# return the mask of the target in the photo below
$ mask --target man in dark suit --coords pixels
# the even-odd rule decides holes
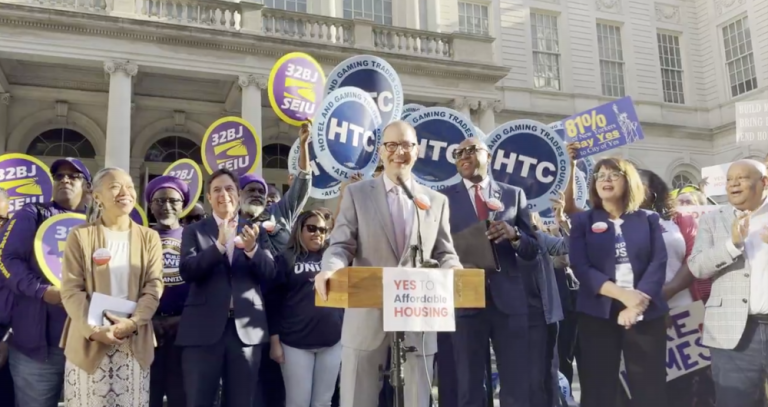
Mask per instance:
[[[457,168],[464,180],[441,191],[447,196],[452,215],[450,219],[452,233],[457,233],[480,221],[490,220],[487,236],[498,256],[499,270],[486,270],[486,309],[456,309],[456,331],[449,335],[442,335],[438,342],[440,382],[453,370],[457,372],[456,382],[458,407],[484,407],[487,403],[484,385],[486,359],[479,355],[485,355],[490,339],[495,352],[499,374],[501,407],[529,407],[528,388],[527,322],[528,306],[524,282],[517,264],[517,256],[526,260],[534,260],[538,254],[538,246],[531,224],[524,192],[519,188],[491,181],[488,175],[490,154],[486,146],[477,137],[463,141],[454,152]],[[487,204],[493,198],[502,204],[500,208]],[[443,349],[453,347],[453,361]],[[455,370],[448,367],[455,362]]]
[[[223,395],[225,406],[250,407],[254,405],[261,354],[261,345],[268,340],[267,323],[260,286],[274,278],[275,270],[272,256],[267,249],[266,233],[258,227],[240,224],[237,215],[239,196],[239,181],[237,175],[226,169],[219,169],[211,175],[206,196],[213,210],[213,216],[184,228],[182,236],[180,274],[190,287],[178,331],[176,344],[183,347],[182,362],[186,395],[189,407],[211,407],[216,397],[220,379],[223,379]]]

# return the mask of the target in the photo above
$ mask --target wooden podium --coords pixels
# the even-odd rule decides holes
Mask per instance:
[[[323,301],[316,292],[315,301],[316,306],[336,308],[382,308],[382,295],[383,287],[382,283],[383,267],[348,267],[337,270],[329,279],[328,293],[328,301]],[[485,274],[483,269],[455,269],[454,274],[454,298],[455,308],[485,308]]]

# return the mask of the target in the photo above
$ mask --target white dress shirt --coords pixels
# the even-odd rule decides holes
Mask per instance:
[[[490,177],[485,177],[479,184],[481,187],[481,194],[482,198],[486,201],[490,199]],[[468,191],[470,198],[470,200],[477,215],[477,209],[475,201],[475,184],[470,181],[466,179],[462,179]]]
[[[765,227],[768,226],[768,199],[766,199],[758,210],[754,211],[750,217],[749,230],[742,249],[735,247],[731,239],[727,239],[726,246],[731,255],[735,258],[743,254],[746,256],[746,266],[749,270],[750,280],[749,314],[753,315],[768,314],[768,262],[768,245],[762,241],[761,235]]]

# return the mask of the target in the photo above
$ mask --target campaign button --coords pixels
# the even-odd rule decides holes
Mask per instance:
[[[100,248],[95,251],[93,255],[93,259],[94,263],[100,266],[106,265],[111,259],[111,254],[108,249],[104,248]]]
[[[608,225],[604,222],[597,222],[592,225],[592,231],[595,233],[601,233],[605,232],[608,228]]]

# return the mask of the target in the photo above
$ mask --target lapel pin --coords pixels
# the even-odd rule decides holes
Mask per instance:
[[[601,233],[605,232],[608,228],[608,225],[604,222],[597,222],[592,225],[592,231],[595,233]]]
[[[111,254],[108,249],[104,248],[100,248],[95,251],[92,257],[93,261],[96,265],[101,266],[105,265],[109,262],[111,258]]]
[[[504,209],[504,207],[500,200],[496,198],[492,198],[486,201],[486,205],[490,211],[500,211]]]

